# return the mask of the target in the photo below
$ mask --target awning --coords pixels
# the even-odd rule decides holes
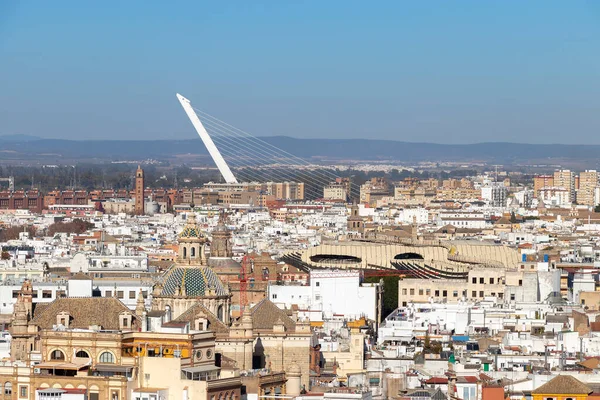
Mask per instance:
[[[97,364],[95,368],[95,370],[102,372],[121,372],[125,373],[130,371],[133,367],[134,366],[115,365]]]
[[[202,365],[200,366],[196,366],[192,367],[182,368],[182,371],[188,373],[192,373],[207,372],[219,370],[220,368],[213,365]]]
[[[79,370],[89,366],[85,364],[80,364],[68,363],[57,361],[51,361],[49,362],[42,363],[35,365],[35,368],[46,369],[58,369],[75,370]]]

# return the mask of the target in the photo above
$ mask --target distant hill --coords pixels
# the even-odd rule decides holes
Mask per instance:
[[[432,161],[457,161],[461,162],[476,161],[507,164],[512,163],[527,164],[549,162],[556,160],[584,161],[589,165],[595,166],[600,156],[600,145],[561,145],[557,144],[543,145],[504,143],[455,144],[457,145],[361,139],[300,139],[282,136],[259,138],[296,156],[308,159],[349,160],[387,160],[401,162]],[[0,136],[0,158],[30,160],[51,158],[56,160],[65,159],[84,159],[119,160],[151,158],[161,160],[170,160],[187,155],[207,156],[208,154],[200,139],[143,141],[123,140],[80,141],[53,139],[43,139],[25,135]],[[241,148],[246,147],[247,143],[241,141],[236,145]]]
[[[6,135],[0,135],[0,141],[7,142],[28,142],[42,139],[40,138],[35,136],[20,134],[10,134]]]

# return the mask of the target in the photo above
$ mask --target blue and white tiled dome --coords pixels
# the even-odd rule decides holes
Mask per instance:
[[[169,296],[202,297],[209,296],[209,290],[214,289],[213,296],[225,296],[229,294],[218,277],[212,269],[208,267],[200,266],[189,267],[183,266],[173,266],[164,275],[162,281],[162,290],[160,296]]]

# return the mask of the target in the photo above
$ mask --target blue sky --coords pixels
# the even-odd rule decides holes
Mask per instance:
[[[4,1],[0,1],[0,134],[27,134],[51,138],[84,139],[147,139],[193,138],[197,137],[174,95],[179,91],[197,107],[257,136],[282,135],[304,138],[376,138],[416,142],[467,143],[494,141],[538,143],[600,143],[600,2],[592,1],[347,1],[101,1]]]

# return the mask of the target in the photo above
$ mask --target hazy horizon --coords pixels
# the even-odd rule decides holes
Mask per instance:
[[[491,141],[482,142],[462,143],[427,142],[411,141],[407,141],[396,139],[362,138],[330,138],[326,137],[320,138],[307,137],[303,138],[295,137],[287,135],[274,135],[270,136],[254,136],[259,139],[265,139],[277,137],[283,137],[298,140],[346,140],[357,141],[361,140],[372,141],[388,141],[415,144],[439,145],[443,146],[450,145],[468,145],[498,144],[532,145],[555,146],[584,146],[589,144],[583,143],[538,143],[516,142],[499,141],[495,142]],[[10,138],[9,142],[18,142],[12,138],[16,138],[20,136],[27,138],[25,141],[30,140],[56,140],[79,141],[168,141],[197,140],[201,143],[201,139],[197,136],[177,138],[154,138],[150,139],[139,138],[135,139],[125,138],[88,139],[39,137],[39,136],[23,134],[0,134],[0,143],[2,138]],[[591,145],[600,147],[600,143]]]
[[[175,97],[176,91],[191,99],[194,106],[258,137],[285,136],[301,139],[372,139],[441,144],[513,143],[536,144],[600,144],[600,97],[600,53],[600,3],[586,1],[500,2],[463,1],[451,2],[386,2],[371,4],[355,1],[294,4],[286,2],[184,2],[175,4],[158,2],[0,2],[0,72],[3,81],[0,93],[0,135],[22,134],[45,138],[79,140],[147,140],[194,139],[198,137]]]

